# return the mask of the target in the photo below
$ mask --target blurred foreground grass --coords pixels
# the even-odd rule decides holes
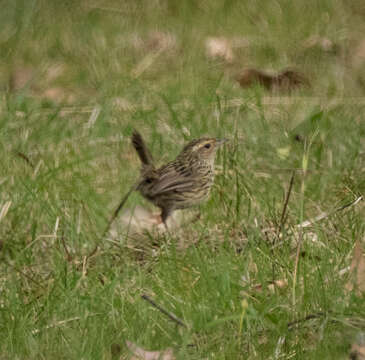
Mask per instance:
[[[301,231],[296,225],[323,212],[330,212],[364,194],[365,144],[364,98],[365,51],[363,43],[365,8],[362,1],[276,1],[272,2],[200,1],[78,1],[30,1],[3,1],[0,16],[0,239],[0,359],[109,359],[111,344],[121,344],[121,355],[126,357],[125,339],[147,349],[163,350],[171,346],[178,359],[341,359],[346,359],[356,335],[365,329],[364,297],[346,290],[354,242],[363,238],[365,229],[363,201]],[[232,139],[218,155],[216,184],[209,202],[201,207],[201,218],[172,239],[150,236],[137,254],[125,237],[100,241],[101,234],[112,211],[138,175],[139,164],[128,139],[134,127],[144,134],[154,156],[162,162],[172,159],[188,140],[207,134]],[[270,93],[259,87],[241,89],[233,78],[245,67],[279,70],[294,66],[310,80],[311,86],[288,94]],[[205,46],[208,36],[232,39],[234,59],[209,58]],[[189,325],[181,329],[139,297],[145,292]],[[278,237],[285,195],[293,172],[295,177],[283,230]],[[148,207],[136,193],[127,204],[128,209],[138,204]],[[295,272],[297,243],[303,238],[296,277]],[[88,258],[97,244],[98,251]],[[284,286],[269,286],[271,281]]]

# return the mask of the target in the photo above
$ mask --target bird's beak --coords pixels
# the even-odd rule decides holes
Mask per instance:
[[[228,141],[228,139],[224,139],[226,138],[222,139],[218,139],[216,140],[216,144],[217,146],[221,146],[222,145]]]

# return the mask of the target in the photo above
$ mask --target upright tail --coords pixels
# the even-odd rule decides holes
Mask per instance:
[[[132,136],[132,143],[142,163],[143,168],[150,167],[154,167],[153,163],[153,159],[151,154],[146,145],[140,133],[135,130],[134,129]]]

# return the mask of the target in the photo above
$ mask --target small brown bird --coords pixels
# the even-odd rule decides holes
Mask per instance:
[[[141,178],[136,188],[145,198],[161,209],[161,218],[165,225],[168,217],[174,210],[187,208],[197,205],[207,199],[214,181],[214,166],[216,151],[225,141],[214,138],[202,138],[192,141],[187,145],[183,149],[176,159],[159,168],[155,168],[152,157],[141,136],[137,131],[134,131],[132,138],[132,143],[137,152],[142,163]]]
[[[103,237],[107,234],[113,221],[115,220],[131,193],[136,190],[140,192],[145,198],[161,209],[161,219],[167,228],[166,221],[168,217],[174,210],[187,208],[197,205],[207,199],[214,181],[214,166],[216,151],[226,140],[222,140],[214,138],[202,138],[192,141],[187,145],[183,149],[176,159],[159,168],[154,167],[153,158],[146,145],[141,135],[135,130],[132,136],[132,143],[137,152],[142,164],[140,179],[134,184],[123,198],[111,217],[103,234]]]

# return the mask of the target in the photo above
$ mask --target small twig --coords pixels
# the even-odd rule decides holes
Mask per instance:
[[[298,229],[306,228],[328,217],[349,207],[357,205],[359,202],[363,200],[363,196],[362,195],[358,197],[355,200],[340,207],[334,210],[329,212],[325,212],[318,215],[312,219],[304,221],[299,224],[295,225]],[[261,230],[265,235],[268,232],[274,232],[274,228],[266,228]],[[274,244],[272,248],[275,248],[282,244],[282,242]]]
[[[341,211],[348,207],[356,205],[362,200],[363,200],[363,196],[362,195],[358,197],[358,198],[351,202],[340,207],[333,212],[336,212]]]
[[[61,242],[64,248],[67,258],[66,258],[68,262],[70,262],[74,259],[73,258],[67,248],[64,237],[64,232],[62,229]]]
[[[324,316],[328,313],[322,312],[317,312],[319,313],[311,314],[310,314],[305,317],[301,319],[296,320],[288,323],[287,325],[288,329],[291,329],[293,326],[306,321],[313,319],[319,318]]]
[[[45,330],[53,328],[64,325],[70,322],[77,321],[81,320],[81,317],[77,316],[69,319],[59,321],[53,324],[48,325],[43,328],[39,329],[34,329],[30,332],[33,334],[37,334],[43,330]],[[96,313],[95,314],[91,314],[86,317],[88,317],[100,315],[101,314]]]
[[[171,320],[178,324],[179,325],[184,327],[188,327],[187,326],[182,320],[177,317],[172,313],[166,310],[152,300],[151,298],[144,294],[142,294],[141,297],[164,314]]]
[[[92,251],[89,254],[82,257],[82,277],[85,277],[87,274],[88,273],[87,268],[89,259],[95,255],[99,249],[99,247],[97,244]]]
[[[12,268],[16,271],[21,275],[28,279],[29,280],[34,283],[38,286],[43,289],[46,289],[46,287],[41,284],[41,283],[34,279],[30,276],[23,272],[13,265],[8,262],[9,261],[3,260],[6,264],[8,266]]]
[[[296,171],[293,171],[291,177],[288,190],[286,194],[285,198],[281,215],[280,222],[273,240],[271,251],[273,255],[276,239],[279,239],[279,237],[284,227],[286,219],[287,219],[287,209],[294,182],[295,172]],[[273,262],[272,265],[272,281],[275,282],[275,262]],[[274,256],[271,257],[274,258]]]
[[[19,151],[15,151],[15,154],[21,158],[33,169],[34,169],[34,165],[31,160],[30,160],[28,156],[27,156],[23,153]]]
[[[98,249],[99,248],[97,244],[94,249],[90,252],[90,254],[84,257],[86,262],[92,257],[95,255],[98,250]]]
[[[357,205],[362,199],[363,201],[363,196],[361,195],[353,201],[338,208],[330,212],[325,212],[320,214],[314,218],[313,219],[304,221],[296,226],[299,228],[305,228],[310,226],[321,220],[322,220],[330,216],[347,208],[353,206]]]
[[[86,128],[90,129],[95,123],[101,111],[101,108],[98,104],[93,110],[86,125]]]
[[[103,239],[109,231],[111,227],[112,224],[117,217],[120,211],[123,207],[130,195],[136,189],[138,185],[138,183],[134,185],[133,185],[127,193],[123,198],[118,206],[109,220],[107,225],[102,235],[101,239]]]
[[[86,277],[87,273],[87,259],[89,259],[85,256],[83,257],[82,266],[82,278]]]
[[[287,208],[290,197],[292,190],[294,182],[295,175],[295,171],[293,171],[291,177],[288,190],[286,194],[286,197],[284,202],[280,220],[280,224],[278,228],[277,235],[276,237],[278,237],[282,231],[283,227],[284,227],[287,216],[286,217]]]
[[[300,228],[299,233],[299,237],[296,250],[296,254],[294,267],[293,282],[293,304],[295,304],[295,293],[297,281],[297,276],[298,272],[299,264],[301,249],[303,238],[303,230],[304,229]]]

